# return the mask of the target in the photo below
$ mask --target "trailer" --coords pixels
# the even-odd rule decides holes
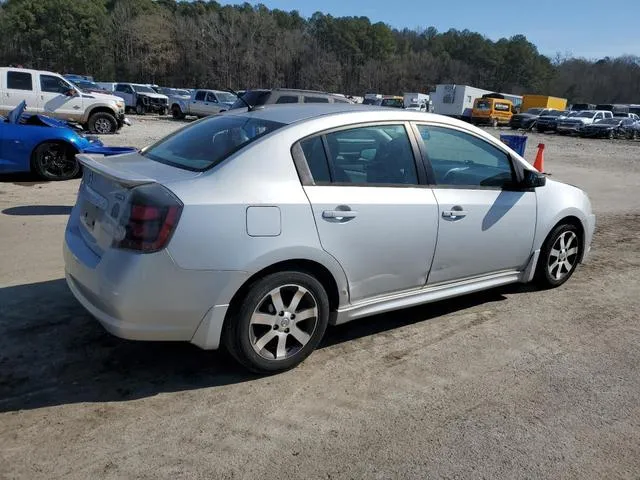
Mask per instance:
[[[470,121],[472,114],[472,110],[475,99],[483,97],[483,95],[493,93],[490,91],[466,85],[444,84],[439,84],[431,97],[434,112],[438,114],[464,119]]]
[[[567,105],[567,99],[543,95],[524,95],[522,100],[521,111],[523,113],[527,111],[531,108],[538,108],[560,110],[565,110]]]
[[[403,93],[404,107],[406,109],[427,112],[431,112],[430,105],[430,100],[429,95],[421,93]]]

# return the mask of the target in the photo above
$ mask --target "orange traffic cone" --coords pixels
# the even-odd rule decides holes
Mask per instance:
[[[538,146],[538,151],[533,165],[535,169],[542,173],[544,172],[544,151],[545,145],[541,143]]]

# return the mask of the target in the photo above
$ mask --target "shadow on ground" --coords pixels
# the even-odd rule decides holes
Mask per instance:
[[[69,215],[73,207],[64,205],[29,205],[25,206],[12,207],[2,210],[2,213],[6,215],[17,216],[37,216],[60,215]]]
[[[203,351],[187,343],[152,343],[121,340],[108,334],[74,299],[63,279],[0,289],[0,411],[12,411],[81,402],[110,402],[147,397],[162,393],[213,387],[254,380],[258,377],[241,368],[224,352]],[[520,286],[495,290],[368,318],[337,327],[330,327],[320,348],[324,348],[430,319],[490,302],[504,300],[504,291],[520,291]]]

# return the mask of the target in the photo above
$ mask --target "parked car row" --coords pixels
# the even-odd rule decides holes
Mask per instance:
[[[635,113],[618,111],[587,109],[589,110],[561,110],[532,108],[523,113],[513,115],[509,124],[510,128],[530,130],[535,128],[539,133],[556,132],[561,135],[569,135],[574,134],[582,137],[621,138],[634,139],[640,136],[640,117]]]

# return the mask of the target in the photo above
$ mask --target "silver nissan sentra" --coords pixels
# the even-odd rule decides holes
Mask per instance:
[[[238,361],[255,372],[274,372],[294,367],[317,347],[329,323],[339,324],[363,317],[518,282],[533,282],[547,288],[562,285],[589,253],[595,222],[587,195],[578,188],[549,179],[492,136],[468,124],[442,116],[385,108],[314,104],[267,107],[209,117],[193,123],[137,153],[113,157],[78,155],[85,169],[77,200],[66,229],[64,252],[67,283],[77,299],[110,333],[127,339],[187,341],[208,350],[224,345]]]

